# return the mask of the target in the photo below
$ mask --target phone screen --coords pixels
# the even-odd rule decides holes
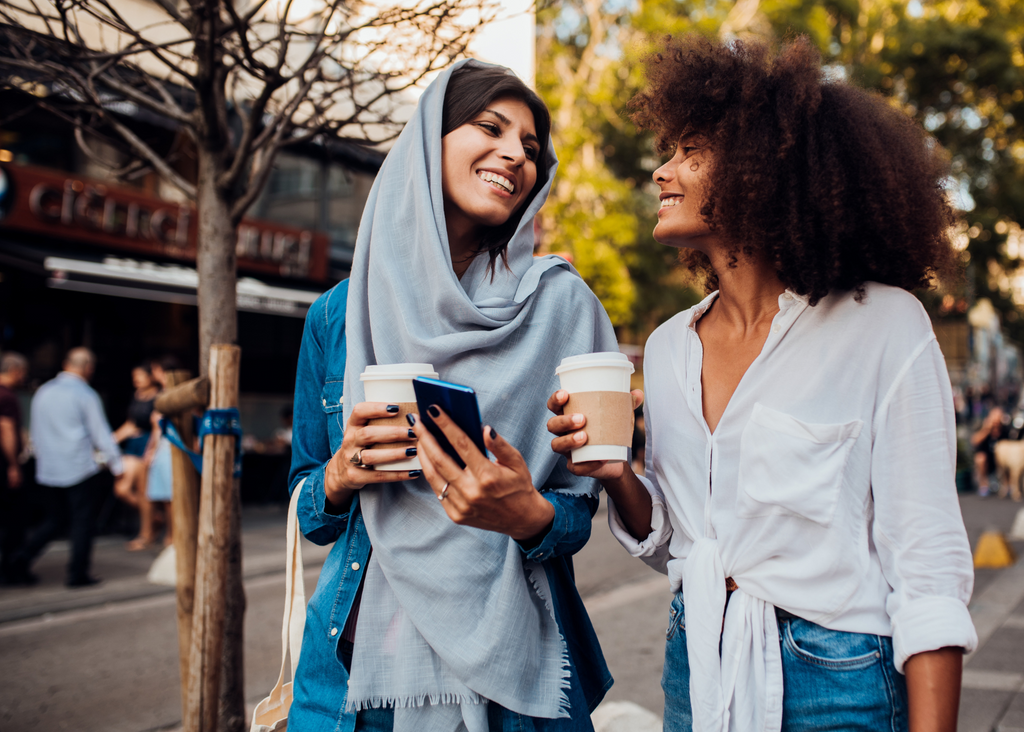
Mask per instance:
[[[461,468],[465,468],[465,463],[431,418],[427,410],[429,406],[436,405],[443,409],[456,424],[463,430],[486,457],[487,451],[484,445],[481,418],[475,392],[470,387],[425,377],[415,377],[413,382],[420,418],[424,425],[428,429],[448,455],[452,457]]]

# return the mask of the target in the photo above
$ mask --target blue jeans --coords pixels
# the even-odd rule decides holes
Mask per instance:
[[[782,732],[844,732],[853,730],[903,732],[908,729],[906,684],[903,675],[895,670],[891,637],[835,631],[802,619],[782,614],[779,623],[784,688]],[[692,727],[684,611],[681,591],[671,603],[662,686],[665,693],[664,732],[689,732]]]

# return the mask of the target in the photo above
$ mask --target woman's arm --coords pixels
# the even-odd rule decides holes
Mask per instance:
[[[911,656],[906,662],[904,668],[907,684],[910,732],[955,732],[957,723],[963,656],[963,648],[943,648],[938,650],[921,653]]]
[[[959,697],[959,676],[963,653],[976,647],[977,638],[967,606],[973,583],[972,558],[954,486],[955,430],[949,381],[939,347],[930,332],[902,368],[892,366],[901,375],[889,390],[874,422],[870,475],[873,519],[870,528],[883,573],[892,590],[885,604],[891,618],[895,666],[907,676],[910,730],[955,730]]]

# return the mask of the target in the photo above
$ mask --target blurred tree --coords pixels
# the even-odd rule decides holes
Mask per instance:
[[[1024,322],[1017,309],[1024,301],[1024,240],[1019,223],[1024,221],[1024,83],[1024,4],[1014,0],[671,0],[569,0],[539,12],[538,87],[556,112],[556,143],[569,171],[562,181],[575,180],[579,140],[589,139],[596,154],[590,158],[590,181],[609,175],[633,192],[628,199],[619,186],[601,186],[595,189],[632,216],[634,231],[603,239],[633,276],[633,308],[625,318],[616,310],[616,322],[642,334],[693,299],[683,276],[672,268],[673,252],[654,243],[649,234],[657,204],[647,181],[657,162],[649,138],[637,134],[622,116],[625,104],[640,82],[637,63],[653,41],[667,34],[694,32],[727,38],[757,38],[775,42],[806,33],[821,50],[829,72],[887,96],[925,126],[951,154],[952,171],[948,189],[966,218],[957,238],[969,265],[966,291],[924,299],[936,315],[963,311],[971,296],[989,297],[1001,312],[1013,338],[1024,343]],[[548,218],[553,243],[579,257],[581,251],[598,248],[593,239],[581,239],[575,226],[565,226],[561,214],[572,209],[576,192],[568,185],[555,194]],[[567,80],[582,77],[590,83],[563,95]],[[608,276],[580,267],[589,282]],[[602,272],[615,270],[615,261],[601,261]],[[598,212],[594,204],[586,204],[591,216]]]

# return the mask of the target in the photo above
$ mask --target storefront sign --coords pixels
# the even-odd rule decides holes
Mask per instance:
[[[195,207],[162,200],[133,190],[41,168],[5,164],[0,170],[0,229],[14,229],[69,240],[82,241],[108,248],[195,262],[198,235],[197,217]],[[326,277],[328,240],[325,234],[246,218],[238,228],[236,247],[239,270],[322,282]]]

